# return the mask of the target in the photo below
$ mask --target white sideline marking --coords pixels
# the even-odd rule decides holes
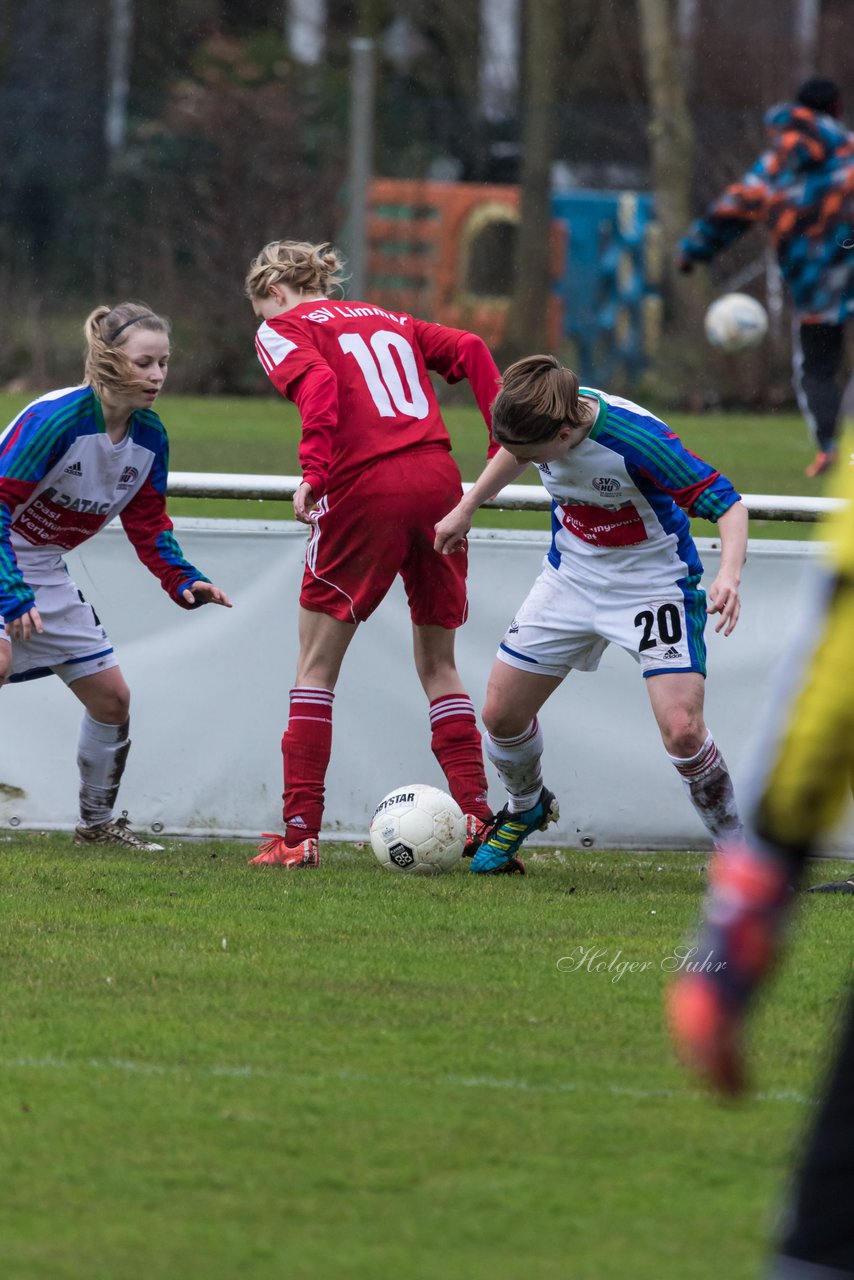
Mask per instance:
[[[10,1059],[0,1059],[0,1070],[30,1069],[59,1071],[81,1069],[114,1071],[146,1075],[191,1075],[212,1077],[296,1080],[304,1078],[300,1073],[272,1071],[247,1065],[227,1066],[216,1065],[195,1067],[121,1059],[93,1059],[77,1061],[52,1057],[22,1057]],[[688,1100],[708,1098],[709,1094],[700,1090],[646,1089],[614,1085],[583,1085],[573,1082],[563,1082],[553,1085],[484,1076],[463,1076],[447,1074],[434,1077],[435,1083],[445,1086],[472,1089],[486,1089],[552,1095],[570,1094],[587,1095],[601,1095],[649,1100],[661,1099]],[[312,1080],[344,1081],[374,1085],[401,1084],[401,1078],[343,1070],[324,1072],[312,1071]],[[814,1100],[795,1089],[776,1091],[761,1091],[748,1095],[747,1101],[786,1103],[810,1105]],[[412,1079],[411,1084],[423,1083]]]

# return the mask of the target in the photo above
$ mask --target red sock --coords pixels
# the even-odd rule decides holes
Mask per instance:
[[[316,837],[320,829],[324,807],[325,779],[331,753],[333,693],[327,689],[304,687],[290,690],[290,709],[288,725],[282,739],[284,774],[283,812],[288,846],[293,846],[308,837]]]
[[[488,787],[483,760],[482,742],[471,699],[466,693],[441,696],[430,703],[430,718],[432,733],[431,748],[446,777],[450,793],[466,814],[471,814],[485,820],[492,815],[487,800]]]

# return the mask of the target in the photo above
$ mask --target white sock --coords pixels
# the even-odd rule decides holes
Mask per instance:
[[[522,733],[510,738],[498,738],[486,731],[483,736],[485,753],[496,769],[508,794],[510,811],[518,813],[531,808],[536,804],[543,786],[541,764],[544,739],[536,716]]]
[[[99,825],[111,819],[130,744],[129,736],[129,720],[120,725],[108,725],[95,720],[85,711],[79,734],[77,760],[80,777],[79,803],[81,826]]]
[[[682,777],[687,794],[717,846],[729,840],[740,838],[743,832],[736,805],[732,782],[723,757],[709,732],[701,750],[694,756],[689,758],[668,757]]]

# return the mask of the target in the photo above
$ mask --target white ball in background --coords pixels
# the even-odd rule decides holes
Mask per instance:
[[[768,317],[764,306],[754,297],[743,293],[733,292],[716,299],[707,310],[704,324],[706,336],[711,345],[726,353],[736,353],[757,347],[764,339],[768,330]]]

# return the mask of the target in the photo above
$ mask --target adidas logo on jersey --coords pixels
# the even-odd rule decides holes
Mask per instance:
[[[82,467],[80,461],[77,460],[65,468],[64,474],[75,476],[82,476]]]
[[[679,651],[676,647],[671,647],[662,655],[663,659],[672,659],[677,658],[681,656]]]

